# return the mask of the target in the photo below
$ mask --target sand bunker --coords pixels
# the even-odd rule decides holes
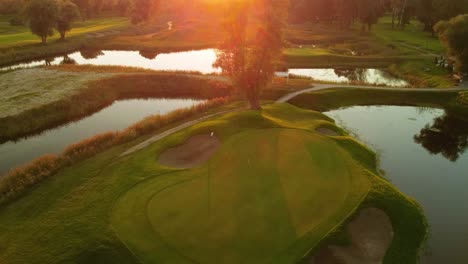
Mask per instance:
[[[361,211],[358,215],[347,227],[347,231],[351,239],[351,245],[347,247],[333,246],[326,246],[320,250],[311,263],[320,264],[378,264],[383,262],[386,252],[390,246],[393,239],[393,229],[389,217],[381,209],[369,208]]]
[[[339,136],[341,135],[337,132],[331,129],[324,127],[319,127],[318,129],[317,127],[315,131],[320,134],[328,136]]]
[[[179,146],[169,149],[163,152],[159,157],[159,163],[166,166],[178,168],[192,168],[204,163],[210,159],[213,154],[217,151],[220,145],[220,141],[214,136],[206,135],[197,135],[199,136],[194,136],[189,139],[183,144]]]

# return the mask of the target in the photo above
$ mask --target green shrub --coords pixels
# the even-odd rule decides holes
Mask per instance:
[[[468,92],[459,92],[457,99],[458,102],[463,105],[468,105]]]

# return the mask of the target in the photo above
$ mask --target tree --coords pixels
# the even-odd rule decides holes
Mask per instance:
[[[384,11],[384,4],[382,0],[358,0],[358,15],[361,22],[363,31],[364,31],[367,25],[367,30],[370,31],[372,26],[373,25],[377,23],[379,18],[383,15]]]
[[[350,0],[334,0],[336,1],[335,6],[336,6],[336,10],[339,21],[340,24],[342,28],[349,28],[353,23],[357,15],[357,5],[356,1]]]
[[[448,21],[442,21],[438,22],[434,28],[438,35],[441,41],[448,49],[449,54],[455,57],[457,70],[464,72],[468,72],[468,47],[467,43],[468,35],[468,14],[466,15],[460,15],[451,19]]]
[[[116,3],[116,8],[120,15],[125,15],[129,9],[131,5],[131,0],[118,0]]]
[[[225,28],[227,35],[226,39],[219,48],[218,57],[214,65],[221,68],[223,73],[230,77],[235,87],[244,94],[250,105],[251,109],[257,110],[261,109],[259,99],[261,90],[271,81],[274,75],[276,62],[281,54],[283,37],[283,27],[287,19],[288,1],[278,0],[261,0],[247,1],[239,0],[230,2],[229,16],[225,24]],[[249,32],[254,34],[254,39],[248,39]],[[251,16],[256,23],[248,23]]]
[[[424,31],[433,32],[433,29],[434,25],[437,21],[436,22],[435,12],[433,4],[433,0],[420,0],[417,15],[418,19],[424,24]]]
[[[60,0],[59,3],[59,13],[56,24],[56,28],[59,33],[60,33],[62,41],[64,38],[65,40],[65,36],[66,32],[70,31],[71,29],[72,22],[80,17],[80,13],[78,7],[72,2],[68,0]]]
[[[52,36],[54,33],[54,27],[56,26],[56,22],[59,15],[59,6],[57,0],[31,0],[27,6],[24,13],[29,25],[31,32],[41,38],[43,44],[46,44],[48,36]]]
[[[441,20],[448,20],[458,15],[465,14],[468,10],[468,0],[433,0],[432,2],[435,20],[435,22],[437,22]]]
[[[132,2],[131,11],[131,22],[134,24],[138,24],[147,21],[151,18],[152,14],[156,13],[156,8],[158,7],[159,1],[155,0],[135,0]]]
[[[81,14],[81,18],[84,20],[90,16],[90,0],[73,0],[73,2],[77,5],[79,9]]]
[[[424,30],[430,32],[434,35],[434,26],[438,21],[443,20],[447,20],[458,15],[468,13],[468,0],[420,0],[417,9],[417,14],[418,18],[424,25]]]
[[[454,162],[458,160],[461,155],[465,152],[468,147],[468,128],[465,121],[455,116],[448,113],[442,117],[435,119],[433,125],[428,125],[420,131],[420,133],[414,136],[414,141],[419,144],[420,144],[432,154],[441,154],[449,160]]]

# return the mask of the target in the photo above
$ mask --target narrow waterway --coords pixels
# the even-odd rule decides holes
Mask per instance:
[[[201,102],[200,100],[184,99],[135,99],[118,101],[106,108],[100,111],[82,119],[57,128],[46,131],[38,135],[34,136],[14,142],[7,142],[0,145],[0,175],[6,172],[10,169],[25,163],[46,153],[59,153],[67,146],[100,133],[124,129],[148,116],[156,114],[164,114],[179,109],[190,107]]]

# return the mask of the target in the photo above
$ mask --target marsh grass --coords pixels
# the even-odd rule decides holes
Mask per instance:
[[[61,153],[56,155],[47,154],[42,156],[23,166],[11,170],[4,176],[0,178],[0,205],[7,203],[17,198],[43,180],[53,175],[63,168],[70,166],[80,161],[91,157],[114,146],[126,143],[165,127],[173,123],[188,119],[196,115],[204,112],[212,108],[224,105],[229,102],[229,98],[216,98],[209,101],[194,106],[189,108],[177,110],[165,115],[154,115],[146,118],[122,131],[103,133],[69,146]]]
[[[228,96],[231,90],[230,86],[220,78],[193,74],[177,73],[144,73],[138,74],[125,74],[106,78],[94,81],[88,84],[87,88],[79,90],[72,95],[51,103],[39,106],[16,115],[0,118],[0,142],[15,140],[40,133],[48,129],[81,119],[110,105],[117,100],[155,98],[186,98],[209,99]]]

